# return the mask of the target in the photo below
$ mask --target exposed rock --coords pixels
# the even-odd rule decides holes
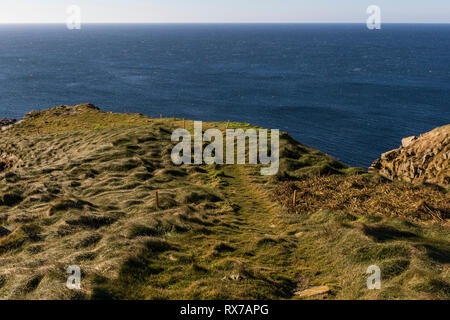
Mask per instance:
[[[319,286],[315,287],[311,287],[307,289],[302,291],[298,291],[294,293],[296,296],[303,297],[309,297],[326,294],[327,293],[331,290],[330,289],[328,286]]]
[[[230,276],[226,276],[221,279],[224,281],[238,281],[243,280],[243,277],[238,274],[234,274]]]
[[[417,140],[417,136],[411,136],[413,137],[409,137],[402,139],[402,147],[405,148],[407,147],[416,140]]]
[[[84,111],[100,111],[100,109],[94,105],[90,103],[83,103],[73,106],[61,105],[50,109],[38,111],[33,110],[29,112],[24,116],[22,120],[27,120],[31,118],[39,117],[43,114],[48,114],[57,116],[68,115],[76,115]]]
[[[397,179],[415,183],[428,183],[437,185],[448,188],[450,184],[450,125],[446,125],[435,129],[418,137],[414,136],[402,139],[402,147],[382,154],[380,159],[375,160],[370,169],[391,180]]]
[[[16,123],[17,121],[16,119],[0,118],[0,127],[3,127],[12,125]]]

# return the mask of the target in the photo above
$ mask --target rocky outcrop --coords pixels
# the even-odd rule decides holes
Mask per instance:
[[[70,115],[76,115],[83,111],[90,110],[100,111],[100,109],[94,105],[90,103],[84,103],[72,106],[61,105],[50,109],[38,111],[33,110],[27,113],[22,120],[26,120],[37,117],[41,116],[44,114],[57,116]]]
[[[419,136],[408,137],[403,139],[401,147],[383,154],[374,162],[369,170],[374,171],[387,178],[393,180],[397,179],[415,183],[429,183],[448,188],[450,184],[450,125],[446,125],[435,129]]]
[[[16,123],[17,121],[16,119],[0,118],[0,127],[8,126]]]

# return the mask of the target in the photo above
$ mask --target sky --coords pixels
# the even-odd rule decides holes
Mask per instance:
[[[378,5],[381,9],[382,23],[450,23],[450,0],[316,0],[0,0],[0,23],[65,23],[69,15],[66,11],[69,5],[77,5],[81,10],[81,21],[85,23],[101,22],[132,23],[202,23],[265,22],[269,23],[280,22],[289,23],[296,22],[300,23],[323,22],[342,22],[365,23],[368,16],[366,12],[367,7],[371,5]]]

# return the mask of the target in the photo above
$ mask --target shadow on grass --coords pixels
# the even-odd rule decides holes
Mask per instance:
[[[447,245],[447,247],[440,247],[428,244],[427,244],[422,247],[424,247],[429,258],[437,262],[442,263],[450,263],[450,249]]]
[[[379,225],[373,226],[363,225],[362,228],[363,233],[378,242],[386,242],[384,241],[403,239],[417,238],[418,236],[412,232],[404,231],[388,226]]]
[[[146,241],[142,250],[135,256],[128,258],[123,264],[120,269],[118,278],[111,280],[103,278],[99,281],[97,281],[97,285],[93,290],[91,298],[95,300],[130,299],[141,299],[146,297],[141,296],[139,288],[145,285],[151,275],[154,275],[164,271],[158,259],[158,254],[171,250],[178,250],[173,246],[164,240],[153,238]]]

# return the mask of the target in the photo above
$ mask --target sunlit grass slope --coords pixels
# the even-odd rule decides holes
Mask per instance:
[[[248,299],[298,299],[295,293],[316,285],[328,285],[330,292],[311,298],[329,299],[412,298],[449,299],[450,234],[447,224],[449,196],[442,190],[432,187],[393,183],[366,173],[362,168],[349,168],[325,154],[296,142],[286,133],[281,135],[281,170],[276,177],[261,177],[258,166],[243,165],[174,166],[170,159],[172,130],[183,126],[183,119],[151,118],[136,114],[120,114],[103,112],[88,103],[72,107],[60,107],[28,114],[21,122],[2,131],[0,144],[0,297],[14,299]],[[378,264],[383,272],[383,290],[367,291],[365,269],[372,264]],[[78,265],[82,271],[82,290],[66,289],[67,266]],[[227,123],[212,122],[204,124],[204,128],[226,129]],[[250,128],[250,124],[230,123],[229,128]],[[291,204],[294,189],[298,192],[296,205]],[[194,122],[186,121],[186,127],[191,130]],[[155,201],[156,190],[159,195],[159,209]]]

